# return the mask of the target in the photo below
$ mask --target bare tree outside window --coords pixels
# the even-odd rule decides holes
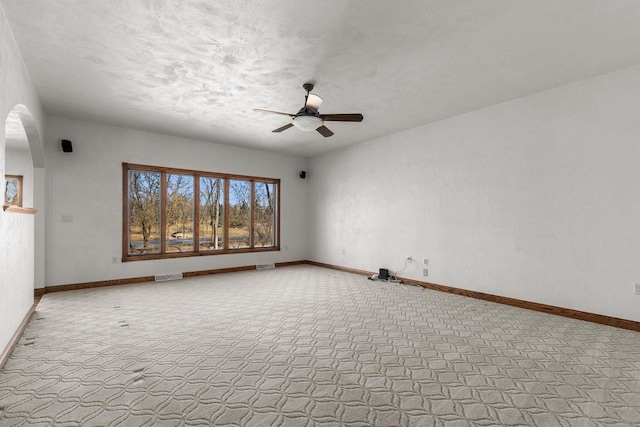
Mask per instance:
[[[251,229],[251,182],[244,180],[230,180],[229,191],[229,246],[232,248],[246,248],[251,247],[250,241]]]
[[[273,246],[274,242],[275,220],[275,195],[273,183],[254,181],[254,245],[265,247]]]
[[[200,250],[218,250],[223,248],[224,230],[224,179],[211,177],[200,177],[200,231],[199,240]]]
[[[190,175],[174,174],[166,174],[166,247],[166,252],[178,252],[193,251],[194,245],[194,177]]]
[[[160,208],[161,174],[157,172],[129,170],[129,254],[134,255],[140,255],[160,252]]]

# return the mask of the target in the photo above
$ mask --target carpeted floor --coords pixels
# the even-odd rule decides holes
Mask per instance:
[[[433,426],[499,425],[555,426],[640,425],[640,333],[563,318],[409,286],[367,281],[365,277],[309,266],[298,266],[271,270],[225,274],[157,284],[153,283],[46,294],[0,377],[0,425],[113,426],[235,425],[252,426]]]

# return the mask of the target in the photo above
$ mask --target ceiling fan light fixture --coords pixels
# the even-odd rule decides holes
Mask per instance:
[[[300,116],[295,116],[292,120],[293,125],[303,131],[312,131],[323,125],[323,120],[319,117],[312,115],[302,115]]]

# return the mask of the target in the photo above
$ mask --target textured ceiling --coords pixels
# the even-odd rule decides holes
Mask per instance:
[[[457,0],[330,0],[310,2],[297,0],[222,0],[218,1],[156,0],[0,0],[47,113],[209,141],[308,156],[431,122],[640,63],[640,2],[633,0],[487,0],[479,1]],[[254,112],[253,107],[296,112],[303,104],[305,80],[317,83],[314,92],[324,98],[321,113],[364,113],[363,123],[327,123],[336,135],[325,139],[315,132],[305,133],[293,128],[276,135],[269,131],[286,123],[288,117]]]

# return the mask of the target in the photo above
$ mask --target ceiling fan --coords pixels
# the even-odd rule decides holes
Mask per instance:
[[[261,109],[254,109],[254,111],[260,111],[284,115],[291,117],[291,122],[283,126],[272,131],[272,132],[277,133],[281,132],[294,126],[304,131],[310,131],[315,130],[325,137],[331,137],[334,133],[324,125],[324,121],[360,122],[364,119],[362,114],[320,114],[318,110],[323,101],[322,98],[309,92],[315,87],[312,83],[306,83],[302,86],[306,91],[305,102],[304,106],[295,114],[271,110]]]

